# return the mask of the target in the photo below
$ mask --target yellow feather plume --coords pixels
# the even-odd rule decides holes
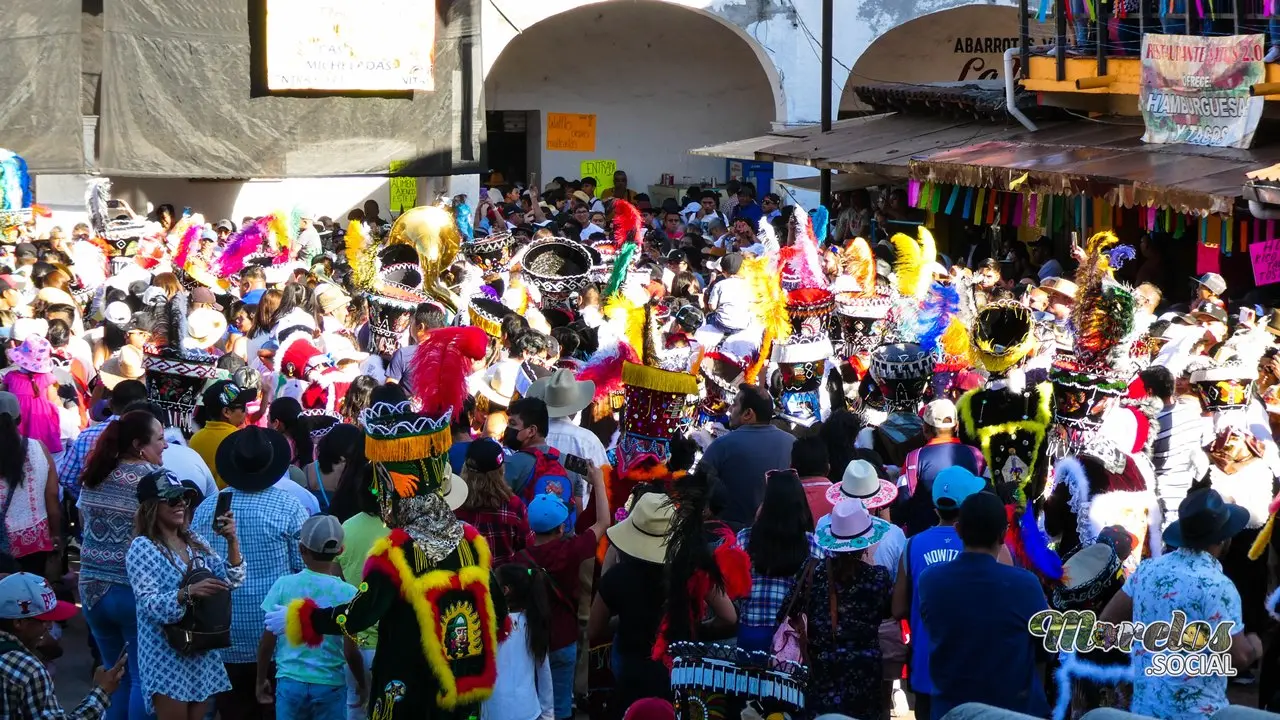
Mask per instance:
[[[755,383],[765,362],[770,356],[772,343],[786,340],[790,336],[792,328],[786,306],[786,296],[780,284],[780,270],[773,258],[766,257],[744,259],[741,276],[748,281],[753,297],[753,308],[764,329],[762,346],[758,359],[746,372],[746,382]]]
[[[639,354],[644,353],[644,342],[646,315],[644,306],[639,306],[627,299],[623,293],[615,293],[606,300],[603,309],[603,315],[613,323],[615,327],[620,327],[627,343]]]
[[[909,297],[922,298],[926,295],[932,283],[932,277],[927,268],[936,261],[936,244],[931,232],[921,224],[918,228],[918,241],[900,232],[889,238],[895,249],[896,259],[894,265],[898,290],[901,295]]]
[[[345,237],[345,252],[348,264],[352,269],[352,281],[356,288],[366,289],[372,286],[374,275],[373,253],[369,251],[368,245],[369,240],[362,222],[353,220],[349,223]]]
[[[876,293],[876,264],[874,255],[867,240],[859,237],[851,239],[839,254],[840,272],[851,277],[857,282],[858,290],[850,294],[858,297],[867,298],[874,297]]]
[[[969,330],[959,317],[952,317],[947,328],[943,333],[939,341],[940,346],[948,363],[962,364],[966,366],[971,365],[971,347]]]
[[[268,225],[268,233],[273,245],[274,249],[278,251],[287,251],[291,244],[289,230],[289,223],[288,216],[281,212],[275,212],[270,217]]]

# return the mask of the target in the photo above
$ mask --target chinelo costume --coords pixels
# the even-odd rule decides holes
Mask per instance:
[[[459,720],[479,717],[479,704],[491,694],[496,677],[496,653],[506,625],[506,606],[492,579],[490,550],[481,533],[457,519],[445,497],[452,481],[447,454],[451,441],[450,422],[463,401],[466,369],[484,354],[485,333],[474,326],[436,330],[417,352],[410,368],[419,391],[413,401],[393,405],[379,403],[361,413],[367,434],[365,452],[374,469],[375,491],[391,534],[372,547],[357,594],[351,602],[334,608],[319,608],[311,600],[300,600],[267,615],[267,626],[293,643],[317,644],[324,634],[353,634],[377,624],[379,631],[368,710],[371,720],[441,719]],[[419,403],[423,413],[412,410]]]
[[[178,428],[189,436],[197,429],[194,424],[193,412],[200,401],[207,382],[219,378],[215,356],[208,352],[209,347],[222,335],[196,343],[189,335],[187,310],[188,294],[184,291],[178,293],[170,300],[152,307],[150,311],[155,324],[149,341],[144,347],[143,365],[148,399],[166,411],[168,421],[166,425]]]
[[[1073,346],[1057,350],[1051,372],[1055,401],[1055,429],[1049,444],[1050,456],[1055,458],[1053,490],[1044,504],[1044,526],[1050,535],[1060,537],[1059,552],[1065,554],[1095,542],[1103,528],[1119,525],[1136,551],[1125,560],[1126,573],[1135,569],[1150,535],[1157,539],[1160,515],[1154,489],[1154,473],[1137,461],[1140,422],[1146,419],[1117,404],[1141,368],[1144,349],[1138,342],[1143,331],[1135,325],[1135,304],[1132,289],[1114,280],[1114,270],[1132,256],[1132,248],[1120,245],[1112,233],[1100,233],[1089,239],[1075,282],[1079,290],[1072,315]],[[1151,555],[1160,554],[1158,541],[1152,544]]]

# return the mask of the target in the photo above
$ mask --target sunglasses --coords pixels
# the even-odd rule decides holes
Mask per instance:
[[[176,507],[189,505],[190,501],[186,495],[168,498],[165,501],[169,507]]]

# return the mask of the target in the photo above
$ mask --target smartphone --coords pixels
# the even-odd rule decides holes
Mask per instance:
[[[585,458],[571,454],[565,454],[562,458],[563,465],[567,471],[586,476],[589,472],[591,465]]]
[[[107,207],[113,209],[117,209],[122,206],[121,201],[116,199],[112,199],[107,201]]]
[[[223,491],[218,493],[218,498],[216,503],[214,517],[214,525],[215,529],[219,526],[219,522],[222,517],[231,510],[231,493],[227,491]]]
[[[1244,306],[1239,309],[1238,316],[1238,323],[1245,325],[1252,325],[1256,319],[1256,314],[1254,309],[1250,307]]]

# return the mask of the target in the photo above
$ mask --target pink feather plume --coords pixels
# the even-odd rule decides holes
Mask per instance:
[[[643,219],[638,209],[632,203],[619,199],[614,201],[613,208],[613,238],[615,247],[621,249],[626,242],[630,241],[639,244],[643,241]]]
[[[810,215],[797,205],[798,223],[795,243],[784,256],[784,260],[800,277],[800,287],[809,287],[826,288],[829,284],[826,279]]]
[[[622,369],[624,361],[640,365],[641,361],[636,351],[627,343],[619,342],[616,352],[601,353],[593,356],[586,366],[575,375],[579,382],[590,381],[595,384],[594,400],[599,400],[623,388]]]
[[[467,394],[466,379],[471,372],[474,361],[484,359],[489,339],[483,330],[474,326],[434,329],[415,353],[410,366],[415,398],[420,401],[422,413],[436,417],[451,409],[455,420],[461,412]]]
[[[181,238],[174,258],[173,265],[176,268],[185,268],[191,251],[199,240],[203,230],[202,226],[193,223],[187,227]]]
[[[268,231],[269,218],[258,218],[244,226],[230,238],[229,242],[215,262],[216,270],[219,276],[226,277],[237,273],[244,268],[247,257],[261,250]]]

